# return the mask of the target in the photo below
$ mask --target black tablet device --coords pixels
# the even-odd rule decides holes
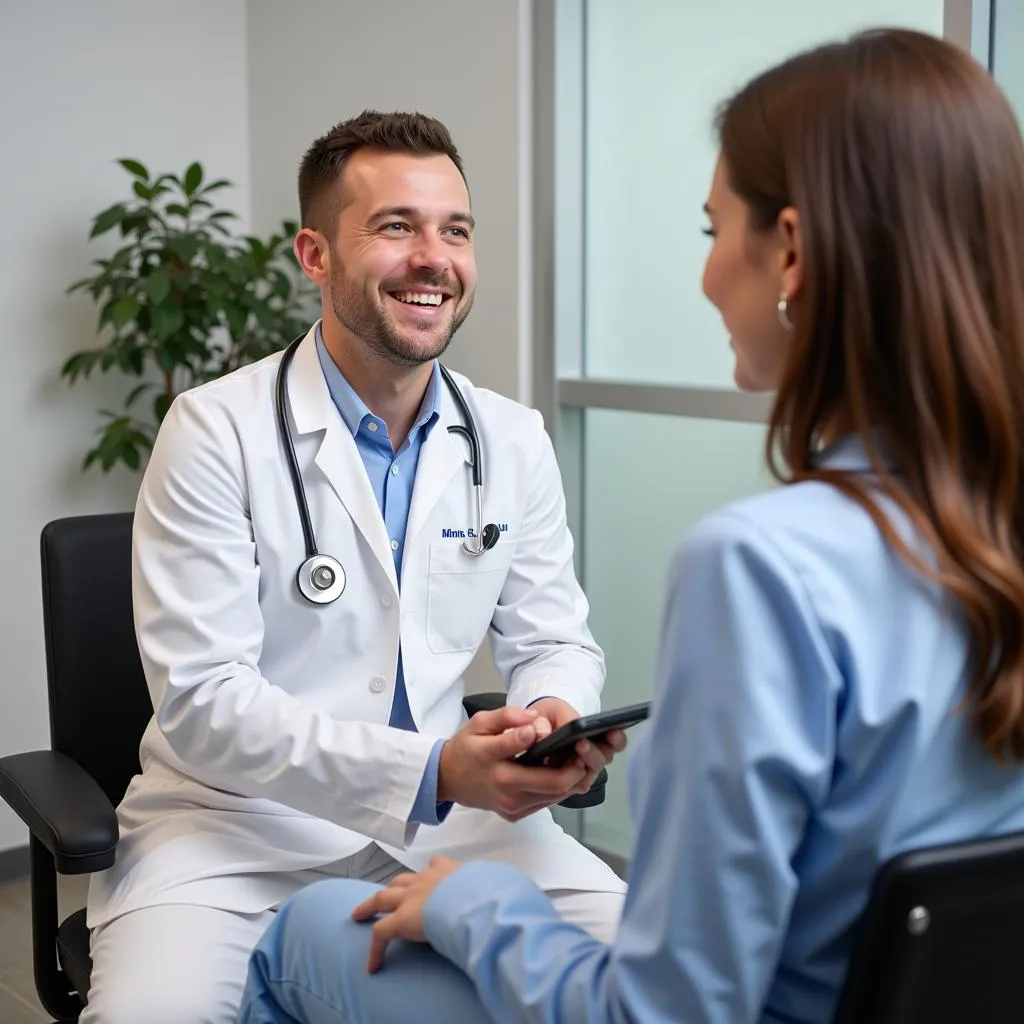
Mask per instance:
[[[573,753],[577,742],[584,738],[598,738],[615,729],[626,729],[648,718],[650,707],[650,701],[578,718],[559,728],[518,756],[518,763],[532,766],[543,765],[547,758],[550,765],[557,765],[568,759]]]

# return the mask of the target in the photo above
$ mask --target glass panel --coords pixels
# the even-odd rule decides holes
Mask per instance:
[[[996,2],[993,6],[992,43],[993,73],[996,80],[1006,93],[1020,120],[1024,123],[1024,4],[1017,2]]]
[[[649,699],[667,563],[685,532],[705,514],[732,500],[764,490],[774,483],[763,463],[764,425],[592,409],[584,412],[584,478],[582,494],[585,513],[582,541],[585,589],[591,604],[591,624],[595,637],[605,650],[608,674],[602,705],[611,708]],[[632,835],[626,792],[627,754],[612,765],[605,804],[584,812],[583,838],[590,844],[623,856],[628,853]],[[629,730],[633,744],[645,726]]]
[[[586,5],[585,236],[585,371],[588,376],[650,382],[732,387],[732,359],[717,311],[701,296],[700,281],[709,242],[701,233],[704,203],[717,154],[712,132],[715,107],[750,76],[799,49],[872,25],[906,25],[942,34],[944,0],[861,0],[858,4],[827,0],[791,0],[770,4],[759,0],[725,0],[703,5],[652,0],[604,0]]]

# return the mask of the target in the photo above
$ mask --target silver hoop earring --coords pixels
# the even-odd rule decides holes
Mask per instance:
[[[793,326],[788,314],[788,297],[785,292],[781,292],[779,297],[777,306],[778,318],[781,325],[787,331],[793,331]]]

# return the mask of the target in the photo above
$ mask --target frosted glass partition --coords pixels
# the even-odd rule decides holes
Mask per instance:
[[[586,590],[591,604],[591,625],[605,651],[609,673],[602,705],[612,707],[649,699],[667,563],[685,532],[706,513],[730,501],[767,489],[774,483],[763,464],[765,428],[759,424],[678,418],[589,408],[584,414],[584,474],[582,493],[585,513],[582,546]],[[588,843],[621,855],[628,853],[632,832],[625,787],[627,755],[612,766],[605,804],[584,812],[583,836]],[[634,742],[646,726],[638,726],[630,732]]]
[[[993,74],[1015,108],[1019,120],[1024,121],[1024,5],[1017,0],[993,3],[992,48]]]
[[[942,35],[944,0],[862,0],[858,3],[824,3],[820,0],[725,0],[704,4],[648,0],[593,0],[586,4],[585,151],[585,333],[583,366],[586,376],[648,382],[731,387],[732,360],[718,315],[699,291],[707,247],[702,210],[716,158],[713,131],[714,109],[751,75],[805,47],[874,25],[904,25]],[[997,8],[1021,7],[1019,3],[997,4]]]

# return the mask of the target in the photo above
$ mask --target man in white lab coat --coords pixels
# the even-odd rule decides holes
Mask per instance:
[[[365,113],[317,140],[303,159],[299,180],[302,226],[294,246],[303,270],[322,292],[322,318],[295,347],[282,391],[287,433],[281,431],[275,396],[282,357],[278,354],[178,397],[164,421],[142,484],[134,520],[133,585],[138,644],[156,712],[141,743],[141,768],[119,808],[121,836],[116,866],[94,879],[87,905],[95,968],[83,1024],[233,1022],[251,950],[282,900],[315,879],[337,874],[382,882],[407,868],[420,869],[435,855],[508,861],[531,874],[564,914],[607,939],[618,923],[625,883],[556,825],[547,808],[586,786],[625,740],[585,744],[567,768],[525,768],[511,758],[571,717],[599,710],[604,658],[587,629],[587,604],[575,578],[559,472],[539,414],[459,377],[446,383],[437,360],[471,309],[475,287],[474,224],[459,156],[443,124],[420,115]],[[464,719],[462,674],[488,634],[498,670],[509,686],[506,709]],[[334,569],[330,603],[310,600],[299,589],[311,541]],[[467,411],[478,436],[483,483],[482,519],[478,517]],[[292,445],[311,527],[305,532],[287,456]],[[485,525],[489,549],[473,555]]]

